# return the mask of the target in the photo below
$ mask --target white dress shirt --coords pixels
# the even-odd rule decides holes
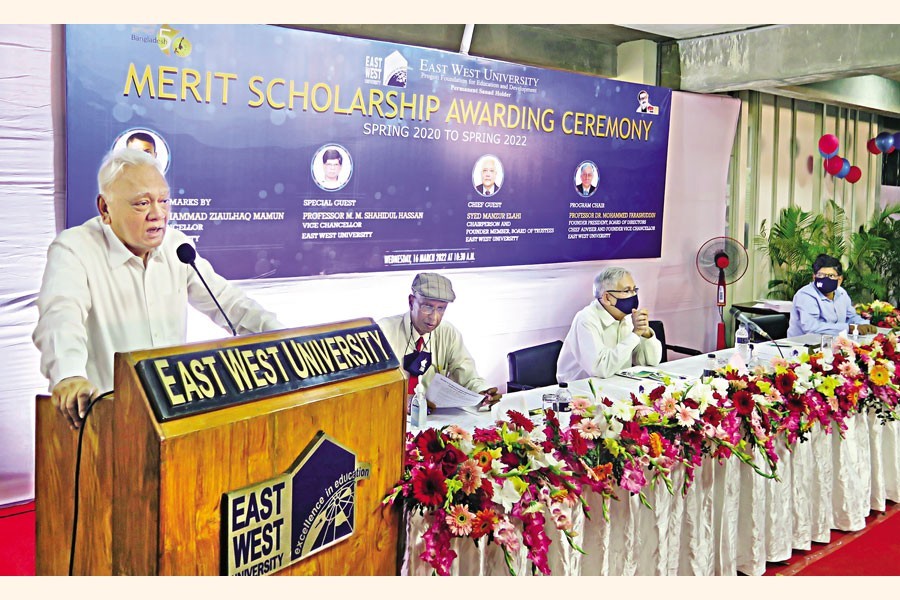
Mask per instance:
[[[426,390],[436,373],[440,373],[470,390],[479,392],[489,388],[485,380],[478,375],[474,361],[464,344],[461,333],[449,322],[443,320],[434,331],[424,336],[424,350],[432,353],[432,366],[418,379]],[[415,350],[416,342],[420,335],[412,326],[409,312],[382,319],[376,322],[385,335],[402,367],[404,356]],[[404,370],[404,375],[408,379],[409,373]]]
[[[577,313],[563,344],[557,364],[557,380],[562,383],[594,377],[608,378],[614,375],[617,371],[635,365],[658,365],[661,359],[662,347],[655,334],[649,338],[644,338],[634,333],[631,314],[618,321],[596,300]]]
[[[224,328],[228,326],[191,266],[179,262],[176,248],[189,239],[179,231],[168,227],[162,244],[150,252],[147,263],[130,251],[98,216],[81,225],[61,232],[50,246],[38,302],[39,318],[32,339],[41,353],[41,373],[50,380],[50,390],[62,379],[74,376],[85,377],[104,392],[112,389],[114,353],[183,344],[186,338],[187,302]],[[283,328],[277,318],[215,272],[207,261],[198,256],[194,262],[239,333],[251,333]]]

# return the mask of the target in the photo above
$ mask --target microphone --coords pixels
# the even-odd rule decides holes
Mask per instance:
[[[732,306],[729,311],[732,316],[740,322],[742,323],[759,335],[771,341],[772,339],[769,334],[762,329],[759,325],[733,306]]]
[[[232,323],[205,281],[205,280],[195,265],[196,251],[190,244],[185,242],[178,246],[176,253],[180,261],[185,264],[189,264],[195,271],[227,323],[234,336],[238,335]]]
[[[784,358],[784,355],[779,344],[775,343],[771,336],[766,332],[756,323],[739,310],[732,305],[729,312],[734,318],[745,325],[756,333],[768,340],[772,341],[782,358]]]

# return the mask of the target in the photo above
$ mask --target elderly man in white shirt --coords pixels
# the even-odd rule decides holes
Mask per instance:
[[[577,313],[563,344],[557,363],[557,381],[566,382],[592,377],[609,378],[620,370],[636,364],[650,366],[659,364],[662,354],[662,347],[649,325],[649,315],[647,309],[638,309],[638,290],[630,273],[622,267],[608,267],[597,275],[593,283],[594,301]]]
[[[52,400],[74,429],[80,426],[87,405],[96,394],[113,388],[114,353],[185,343],[187,302],[225,328],[226,322],[193,269],[179,260],[175,250],[189,239],[178,230],[166,230],[169,213],[169,187],[154,157],[139,150],[123,149],[108,154],[98,173],[98,217],[60,233],[50,246],[38,302],[39,318],[32,339],[41,353],[41,371],[50,381]],[[198,257],[194,262],[239,333],[258,332],[283,328],[278,319],[214,272],[208,261]]]

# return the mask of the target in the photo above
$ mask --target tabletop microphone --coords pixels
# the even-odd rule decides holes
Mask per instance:
[[[764,329],[742,312],[733,306],[732,305],[729,312],[736,320],[745,325],[750,329],[762,337],[773,342],[780,355],[784,358],[781,348]]]
[[[730,314],[737,320],[745,325],[759,335],[771,341],[772,339],[769,334],[756,323],[739,310],[733,306],[730,309]]]
[[[237,333],[229,318],[210,289],[205,280],[195,265],[196,251],[190,244],[185,242],[178,246],[176,253],[179,259],[182,263],[190,265],[195,271],[227,323],[234,336],[237,336]]]

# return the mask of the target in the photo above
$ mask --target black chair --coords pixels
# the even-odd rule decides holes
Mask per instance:
[[[751,316],[749,319],[758,325],[774,340],[786,338],[789,325],[789,316],[783,313],[773,314]],[[756,343],[765,341],[765,339],[754,331],[750,331],[750,341]]]
[[[557,384],[556,375],[557,362],[563,343],[558,340],[511,352],[507,354],[509,378],[507,385],[507,392],[513,392]]]
[[[660,342],[662,346],[662,353],[661,362],[668,362],[668,350],[676,353],[694,356],[702,354],[702,352],[695,349],[669,344],[667,342],[663,322],[658,320],[651,320],[647,323],[654,332],[656,337]]]

